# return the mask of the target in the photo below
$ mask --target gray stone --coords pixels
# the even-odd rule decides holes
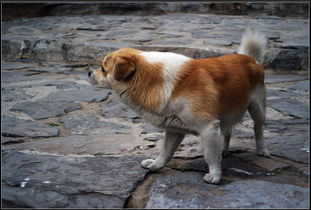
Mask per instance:
[[[266,74],[265,77],[265,82],[269,84],[270,83],[274,83],[287,82],[303,80],[307,80],[308,78],[308,76],[306,75],[302,75],[286,74],[276,74],[270,75],[272,74]]]
[[[66,155],[70,154],[79,155],[83,154],[84,155],[114,155],[123,156],[136,149],[138,145],[144,145],[144,141],[136,136],[132,135],[131,133],[123,134],[118,134],[114,132],[103,129],[105,134],[93,135],[69,135],[61,137],[54,137],[46,138],[35,141],[26,142],[15,144],[2,145],[2,149],[8,149],[27,150],[45,152],[56,154],[61,154]],[[109,136],[108,131],[110,134]]]
[[[47,81],[47,82],[36,84],[32,86],[56,86],[57,89],[63,89],[61,90],[68,89],[79,89],[87,87],[84,84],[83,86],[72,81]]]
[[[308,47],[309,45],[307,37],[303,36],[299,37],[294,37],[282,38],[283,42],[275,44],[275,47],[286,48],[295,48],[304,47]]]
[[[268,100],[268,106],[269,106],[283,113],[284,114],[293,116],[299,118],[308,118],[309,116],[309,111],[307,105],[294,99],[283,98],[281,99],[276,99]]]
[[[160,177],[152,185],[150,198],[145,208],[307,208],[309,201],[308,190],[309,189],[297,186],[285,184],[280,184],[264,181],[251,180],[237,181],[227,184],[217,186],[205,183],[203,180],[203,174],[192,172],[186,172],[182,173],[176,173]]]
[[[189,45],[193,43],[195,41],[192,39],[178,40],[174,39],[172,40],[158,40],[152,41],[148,43],[149,45],[160,46],[170,46]]]
[[[286,133],[298,133],[302,135],[308,134],[309,128],[308,124],[309,124],[308,118],[304,118],[306,119],[301,119],[281,120],[266,120],[265,125],[265,129],[269,130],[270,132],[281,133],[279,134]]]
[[[280,136],[275,137],[271,139],[266,139],[266,144],[271,154],[286,158],[297,162],[305,163],[307,163],[310,161],[308,160],[309,154],[309,150],[308,133],[305,131],[303,132],[299,131],[295,131],[297,132],[289,133],[287,132]]]
[[[250,164],[245,162],[241,159],[233,155],[228,155],[222,159],[222,171],[224,176],[229,175],[234,175],[237,177],[257,177],[266,175],[266,170],[256,166]],[[180,170],[187,171],[191,170],[195,171],[199,171],[203,172],[208,173],[208,166],[205,161],[204,158],[197,158],[199,159],[192,160],[181,166],[178,166]]]
[[[144,140],[151,141],[152,142],[157,141],[161,139],[164,139],[165,137],[161,135],[157,135],[155,136],[149,136],[144,138]]]
[[[12,82],[29,81],[47,79],[52,80],[56,80],[61,78],[60,76],[42,75],[42,76],[37,74],[40,74],[36,72],[32,72],[10,71],[2,71],[2,82],[5,83]]]
[[[91,87],[79,90],[74,90],[62,91],[54,92],[50,94],[46,97],[41,100],[46,101],[76,102],[83,102],[81,101],[90,102],[101,102],[106,100],[111,92],[113,91],[104,89],[97,90],[93,89],[93,87],[89,86]]]
[[[288,129],[288,125],[285,124],[280,122],[279,120],[266,120],[265,123],[265,129],[269,131],[270,132],[278,133],[282,133],[286,131]]]
[[[18,62],[10,62],[2,61],[1,64],[1,70],[15,70],[24,69],[30,66],[28,65],[30,64]]]
[[[29,72],[25,72],[17,71],[19,72],[13,71],[3,71],[1,72],[2,80],[5,83],[10,82],[25,81],[30,80],[34,80],[38,79],[37,77],[33,77],[31,76],[37,73]]]
[[[70,130],[71,132],[71,134],[88,134],[90,133],[92,129],[98,128],[101,126],[99,125],[100,121],[94,115],[88,114],[71,114],[73,115],[69,115],[63,116],[60,120],[60,122],[63,122],[65,128]]]
[[[111,92],[110,90],[101,89],[100,91],[96,91],[91,86],[88,88],[77,90],[60,91],[52,93],[45,97],[37,101],[33,102],[25,102],[14,105],[11,109],[11,111],[17,111],[26,113],[34,119],[42,119],[51,117],[60,116],[68,112],[81,109],[80,105],[77,103],[82,101],[91,102],[100,102],[106,100]]]
[[[24,138],[20,138],[8,137],[1,136],[1,143],[2,145],[11,144],[20,143],[24,141]]]
[[[51,101],[43,100],[42,99],[34,102],[23,102],[15,105],[9,110],[12,111],[16,111],[25,113],[34,119],[38,120],[39,119],[43,119],[53,117],[57,117],[63,115],[68,112],[81,109],[81,106],[77,103],[66,101],[60,101],[56,100],[54,101],[51,97]]]
[[[265,63],[266,61],[267,60],[270,62],[267,64],[265,64],[265,66],[271,68],[281,70],[301,70],[305,67],[303,65],[304,59],[308,58],[308,47],[300,47],[296,49],[284,49],[272,50],[265,55],[270,58],[268,59],[265,59]]]
[[[278,90],[274,89],[269,89],[268,87],[267,92],[267,97],[275,96],[280,97],[300,97],[304,96],[303,94],[291,92],[291,91],[284,90],[282,89]]]
[[[18,152],[14,150],[7,150],[2,152],[2,167],[3,171],[2,178],[2,199],[21,206],[37,208],[122,208],[131,192],[144,177],[147,171],[140,166],[141,157],[130,156],[124,157],[104,157],[98,156],[94,157],[52,155],[46,154],[26,153]]]
[[[2,117],[2,136],[13,137],[30,137],[34,138],[45,137],[50,137],[57,136],[59,133],[59,129],[48,125],[29,120],[21,120],[14,117],[6,116],[6,115]]]
[[[137,114],[131,109],[122,102],[117,98],[116,98],[103,103],[101,110],[101,114],[106,118],[121,118],[129,120],[137,120],[141,119],[138,114]]]
[[[305,92],[309,91],[309,80],[305,81],[301,81],[296,83],[296,84],[288,86],[286,86],[290,89],[302,91],[307,91]]]
[[[199,54],[202,49],[202,45],[197,39],[201,39],[208,48],[219,48],[220,54],[237,51],[230,46],[239,43],[242,32],[243,19],[239,16],[227,16],[224,18],[218,15],[208,14],[201,15],[189,14],[171,14],[167,15],[139,17],[135,16],[118,16],[105,14],[103,15],[78,17],[68,17],[64,19],[57,17],[45,17],[37,19],[26,19],[25,22],[21,21],[5,22],[3,42],[3,53],[6,58],[18,58],[23,56],[52,61],[70,61],[99,63],[105,54],[122,47],[170,47],[184,47],[183,51],[187,51],[186,46]],[[248,19],[254,19],[252,27],[260,26],[270,40],[274,48],[271,53],[266,54],[267,60],[265,66],[278,69],[298,70],[307,69],[308,52],[306,27],[298,27],[302,25],[307,26],[308,22],[304,19],[290,18],[286,20],[273,16],[262,15],[258,16],[249,16]],[[174,3],[164,6],[176,8]],[[40,33],[40,39],[32,34],[36,34]],[[165,30],[165,34],[159,34]],[[69,29],[64,32],[64,28]],[[42,23],[50,23],[46,25]]]
[[[57,73],[68,74],[72,73],[73,68],[59,67],[47,67],[41,66],[39,67],[33,67],[26,69],[29,71],[43,73]]]
[[[137,30],[118,30],[116,31],[111,31],[105,34],[105,36],[109,37],[110,39],[123,38],[125,36],[131,35],[132,36],[136,34],[137,32]]]
[[[13,87],[9,87],[7,88],[3,88],[2,93],[2,99],[4,102],[19,101],[27,99],[32,98],[32,96],[28,94],[26,94],[24,90]]]
[[[156,127],[152,125],[149,123],[145,123],[139,126],[143,129],[141,132],[142,134],[151,133],[155,133],[164,132],[164,130]]]
[[[101,121],[95,116],[90,114],[73,114],[71,115],[67,115],[61,118],[60,121],[64,123],[64,127],[70,130],[72,135],[73,134],[91,134],[98,133],[93,129],[100,128],[101,128],[101,133],[104,134],[108,134],[114,131],[118,130],[122,130],[122,131],[130,129],[131,127],[116,123],[111,122]]]
[[[243,139],[244,138],[252,138],[254,137],[254,133],[252,132],[248,132],[241,130],[234,129],[233,132],[232,136],[236,137],[237,138]]]

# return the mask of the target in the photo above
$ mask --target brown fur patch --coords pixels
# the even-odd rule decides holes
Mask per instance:
[[[256,64],[255,60],[249,56],[237,54],[231,54],[220,57],[194,60],[187,63],[178,76],[178,81],[173,93],[173,98],[186,97],[190,102],[190,110],[200,119],[209,118],[213,116],[219,118],[236,110],[239,111],[246,108],[248,104],[251,91],[255,88],[256,85],[264,85],[264,72],[260,64]]]
[[[139,55],[142,51],[130,48],[123,48],[106,56],[102,63],[102,66],[107,73],[114,75],[114,79],[121,80],[128,75],[128,71],[115,71],[115,67],[118,60],[126,58],[129,62],[133,63],[135,73],[130,80],[122,81],[128,88],[128,93],[131,98],[133,103],[144,108],[154,113],[163,101],[163,87],[164,81],[163,64],[159,63],[155,63],[151,64],[146,61],[143,57]],[[104,77],[103,73],[101,76]]]
[[[163,64],[159,63],[155,63],[151,64],[145,61],[142,56],[137,56],[136,65],[137,67],[137,71],[134,77],[131,81],[130,86],[131,86],[129,94],[132,99],[134,103],[154,113],[161,104],[162,104],[163,100],[163,89],[164,79]]]

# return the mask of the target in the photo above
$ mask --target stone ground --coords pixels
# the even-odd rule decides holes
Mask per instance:
[[[2,99],[1,105],[2,115],[2,197],[3,207],[66,208],[120,208],[125,207],[154,208],[309,208],[309,78],[306,72],[296,70],[307,69],[308,44],[307,29],[308,23],[307,19],[289,18],[281,18],[274,16],[235,16],[179,14],[153,16],[117,16],[112,15],[73,17],[50,17],[14,20],[2,22]],[[120,102],[112,91],[93,87],[87,82],[87,70],[99,64],[104,54],[124,46],[146,49],[178,52],[195,58],[215,56],[237,51],[241,34],[245,23],[255,26],[260,26],[269,39],[269,51],[265,65],[267,69],[266,82],[268,90],[267,115],[264,135],[272,156],[270,159],[256,156],[252,129],[253,123],[247,114],[243,120],[235,129],[230,147],[231,154],[223,160],[223,178],[219,186],[205,183],[202,178],[208,170],[203,158],[199,138],[188,135],[165,168],[153,173],[141,168],[140,163],[144,158],[155,157],[163,140],[164,132],[143,121],[140,117]]]

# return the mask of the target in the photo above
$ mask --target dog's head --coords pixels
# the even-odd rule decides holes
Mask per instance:
[[[105,56],[101,64],[101,68],[89,73],[89,77],[92,84],[105,88],[122,91],[122,89],[126,88],[128,83],[134,75],[136,70],[136,59],[135,57],[139,51],[137,50],[126,48],[118,50]]]

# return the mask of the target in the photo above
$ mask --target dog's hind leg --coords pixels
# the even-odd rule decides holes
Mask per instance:
[[[221,163],[222,159],[223,141],[223,136],[220,131],[220,129],[219,122],[216,122],[209,125],[201,134],[202,142],[204,153],[204,158],[209,168],[209,173],[205,175],[203,179],[207,182],[213,184],[217,184],[220,182],[221,176]]]
[[[232,131],[232,126],[230,126],[226,123],[221,123],[221,131],[224,137],[223,152],[223,156],[225,157],[229,155],[230,154],[229,152],[229,148],[230,142]]]
[[[270,157],[270,154],[267,148],[265,147],[263,135],[263,127],[265,119],[266,98],[266,96],[265,87],[257,87],[254,91],[252,95],[252,99],[249,105],[248,110],[251,116],[254,121],[254,128],[256,144],[257,151],[258,155],[264,156],[266,157]]]
[[[166,131],[166,135],[159,155],[155,160],[153,159],[148,159],[141,161],[142,167],[149,169],[149,170],[154,171],[158,170],[164,167],[167,162],[171,159],[174,154],[175,150],[176,150],[183,139],[185,135],[185,134],[177,132],[170,131]]]

